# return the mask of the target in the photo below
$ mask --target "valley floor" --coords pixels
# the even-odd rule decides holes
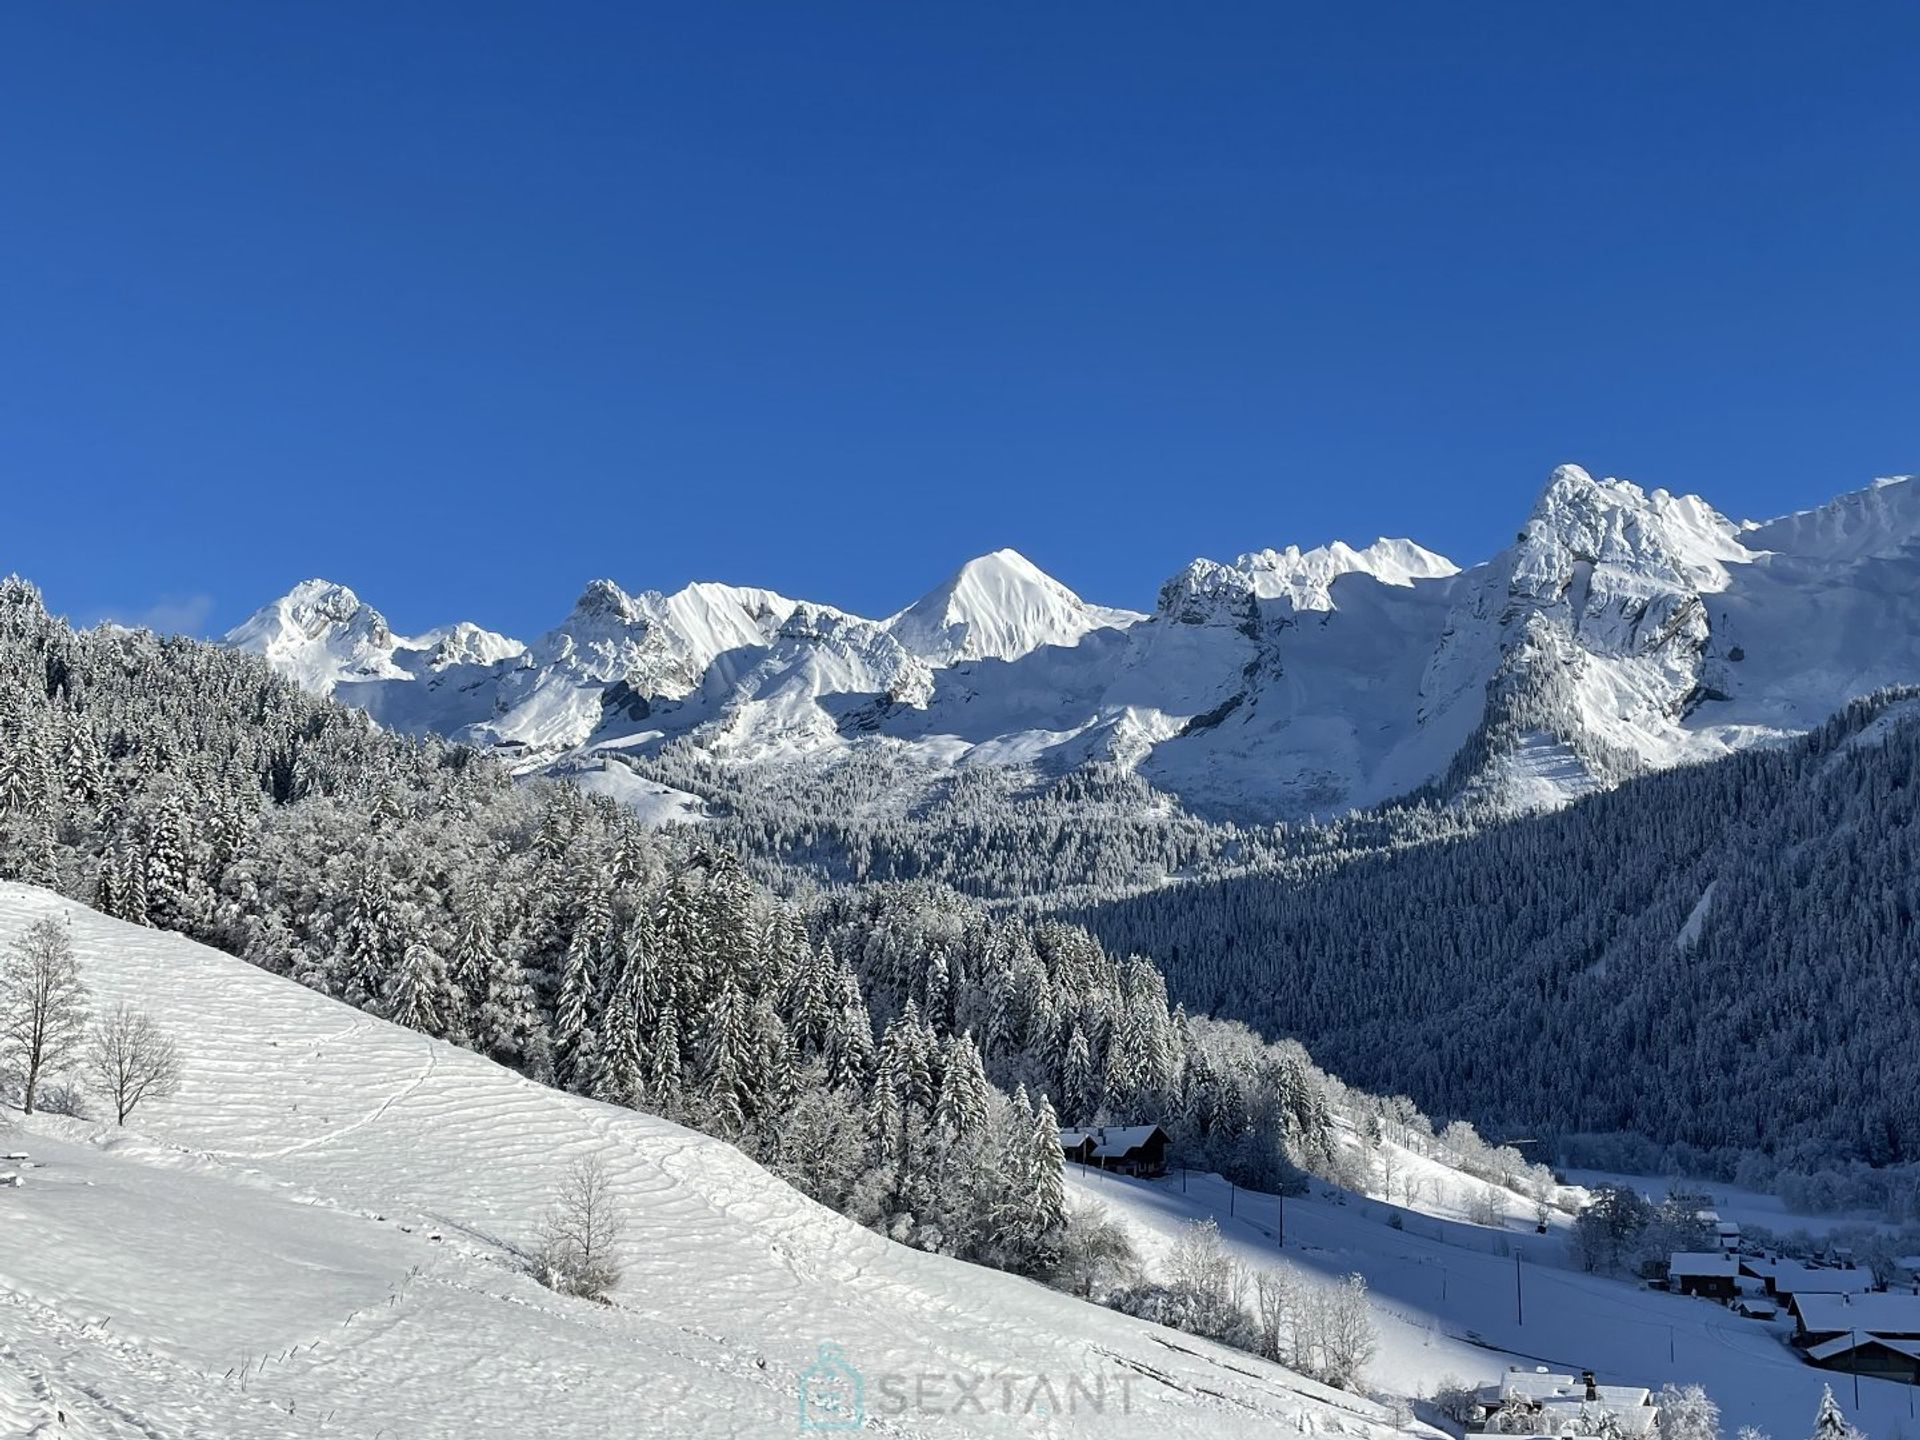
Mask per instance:
[[[1726,1435],[1749,1423],[1785,1440],[1807,1433],[1824,1385],[1830,1383],[1850,1419],[1875,1440],[1915,1434],[1920,1387],[1862,1378],[1855,1407],[1851,1377],[1811,1368],[1787,1343],[1790,1325],[1743,1319],[1717,1303],[1669,1294],[1570,1268],[1564,1229],[1542,1236],[1515,1218],[1504,1232],[1358,1197],[1316,1182],[1312,1194],[1284,1201],[1285,1246],[1277,1238],[1281,1210],[1276,1197],[1232,1188],[1217,1176],[1192,1173],[1150,1182],[1072,1170],[1074,1198],[1096,1201],[1126,1223],[1148,1262],[1165,1252],[1192,1219],[1214,1218],[1236,1256],[1248,1266],[1285,1267],[1303,1279],[1336,1280],[1354,1271],[1365,1277],[1381,1337],[1380,1353],[1366,1374],[1373,1389],[1404,1395],[1430,1394],[1443,1377],[1492,1382],[1511,1364],[1576,1374],[1591,1368],[1602,1383],[1640,1385],[1701,1383],[1720,1407]]]

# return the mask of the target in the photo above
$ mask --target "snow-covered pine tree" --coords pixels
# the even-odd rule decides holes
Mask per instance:
[[[1862,1432],[1847,1420],[1834,1396],[1830,1385],[1824,1385],[1811,1435],[1810,1440],[1864,1440]]]
[[[416,940],[408,944],[388,985],[385,1001],[386,1014],[396,1023],[428,1035],[440,1036],[445,1033],[447,986],[444,963],[439,955],[423,941]]]

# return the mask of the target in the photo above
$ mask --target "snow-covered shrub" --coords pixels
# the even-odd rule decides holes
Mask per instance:
[[[1069,1207],[1058,1260],[1048,1279],[1059,1288],[1086,1299],[1099,1299],[1134,1283],[1138,1270],[1138,1258],[1125,1225],[1114,1220],[1104,1207],[1090,1201]]]

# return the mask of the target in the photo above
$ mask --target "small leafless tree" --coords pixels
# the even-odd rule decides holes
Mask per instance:
[[[144,1099],[169,1097],[178,1091],[180,1067],[175,1043],[150,1015],[121,1003],[92,1032],[87,1054],[87,1068],[97,1087],[109,1097],[121,1126]]]
[[[1377,1351],[1378,1337],[1370,1315],[1365,1281],[1358,1273],[1348,1276],[1344,1283],[1315,1287],[1298,1299],[1292,1328],[1293,1342],[1287,1363],[1336,1388],[1359,1390],[1363,1370]]]
[[[1289,1329],[1292,1319],[1294,1287],[1288,1276],[1276,1271],[1263,1269],[1256,1272],[1254,1278],[1254,1307],[1259,1354],[1270,1360],[1284,1361],[1288,1353]]]
[[[23,1113],[33,1114],[41,1078],[64,1068],[84,1041],[88,1017],[87,990],[80,977],[67,927],[49,916],[33,923],[14,943],[0,963],[0,1046],[21,1069],[24,1083]]]
[[[1055,1284],[1086,1300],[1132,1282],[1138,1272],[1138,1258],[1125,1226],[1112,1219],[1107,1209],[1091,1201],[1070,1207],[1053,1279]]]
[[[540,1223],[536,1269],[542,1283],[559,1292],[604,1302],[622,1278],[616,1252],[625,1228],[606,1168],[596,1156],[576,1162],[562,1180],[554,1203]]]
[[[1466,1207],[1466,1217],[1472,1224],[1503,1229],[1506,1217],[1505,1208],[1496,1189],[1488,1184],[1472,1185]]]

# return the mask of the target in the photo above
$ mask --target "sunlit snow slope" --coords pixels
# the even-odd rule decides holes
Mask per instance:
[[[1090,1307],[1023,1280],[903,1249],[814,1205],[728,1147],[658,1119],[546,1090],[465,1052],[373,1019],[191,941],[105,919],[41,890],[0,884],[0,946],[40,915],[66,914],[96,1004],[125,1000],[152,1009],[180,1041],[186,1079],[179,1096],[138,1113],[129,1129],[42,1117],[17,1122],[0,1147],[30,1152],[22,1188],[0,1188],[0,1435],[102,1437],[767,1436],[797,1434],[796,1383],[823,1341],[837,1344],[865,1378],[868,1430],[889,1435],[1245,1436],[1311,1432],[1385,1436],[1385,1412],[1250,1358]],[[516,1261],[567,1162],[592,1154],[612,1170],[628,1222],[625,1281],[611,1310],[550,1295],[521,1274]],[[1037,1413],[1034,1376],[1081,1398]],[[958,1376],[979,1377],[984,1405],[954,1410]],[[924,1403],[897,1407],[922,1375]],[[1084,1399],[1104,1379],[1104,1406]]]

